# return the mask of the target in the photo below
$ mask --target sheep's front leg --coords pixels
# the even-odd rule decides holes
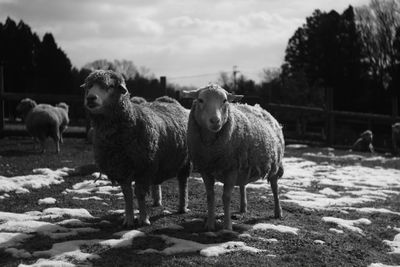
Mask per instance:
[[[282,210],[280,204],[278,192],[278,186],[277,182],[278,178],[276,177],[271,177],[270,182],[273,195],[274,199],[274,205],[275,203],[274,210],[274,214],[276,219],[281,219],[282,217]]]
[[[232,230],[232,225],[230,207],[232,192],[236,181],[237,175],[236,173],[231,173],[225,180],[225,181],[223,189],[223,196],[222,196],[224,211],[224,229],[228,230]]]
[[[134,222],[133,203],[133,195],[131,183],[132,182],[128,181],[120,184],[124,196],[125,204],[125,217],[123,222],[123,226],[130,228],[134,227]]]
[[[188,212],[188,178],[190,174],[191,170],[191,166],[190,162],[186,162],[188,163],[179,171],[177,176],[179,185],[179,204],[178,213],[184,213]]]
[[[240,188],[240,212],[242,213],[246,213],[247,211],[247,200],[246,185],[241,185]]]
[[[215,230],[215,202],[214,189],[214,185],[215,181],[214,178],[208,177],[202,174],[202,176],[205,186],[207,197],[207,201],[208,215],[206,223],[206,226],[207,230],[211,231]]]
[[[146,207],[145,199],[146,193],[148,189],[148,186],[141,184],[136,183],[135,186],[135,194],[138,202],[139,210],[139,217],[138,222],[139,226],[151,225],[147,214]]]
[[[152,188],[153,206],[156,207],[162,206],[162,196],[161,185],[152,185],[151,188]]]

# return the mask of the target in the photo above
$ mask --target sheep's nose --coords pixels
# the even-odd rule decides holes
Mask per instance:
[[[220,118],[219,118],[215,116],[215,117],[210,118],[210,123],[216,125],[214,124],[218,124],[220,122]]]
[[[88,95],[86,98],[86,99],[88,103],[96,101],[97,97],[96,95]]]

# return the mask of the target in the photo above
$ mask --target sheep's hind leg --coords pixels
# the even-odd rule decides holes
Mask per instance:
[[[240,188],[240,213],[246,213],[247,211],[247,200],[246,185],[241,185]]]
[[[214,178],[207,177],[202,174],[202,176],[205,186],[207,197],[207,201],[208,215],[206,223],[206,226],[207,230],[211,231],[215,230],[215,202],[214,189],[214,185],[215,181]]]
[[[139,209],[139,217],[138,222],[140,227],[141,226],[150,225],[150,222],[147,214],[146,207],[145,199],[146,193],[148,189],[148,186],[141,184],[136,183],[135,186],[135,194],[138,201]]]
[[[274,205],[275,203],[274,210],[274,215],[276,219],[281,219],[282,217],[282,210],[280,204],[278,192],[278,183],[277,185],[278,178],[276,175],[275,177],[271,177],[270,180],[271,187],[274,199]]]
[[[224,229],[228,230],[232,230],[232,225],[230,207],[232,193],[236,180],[237,177],[233,177],[237,174],[230,174],[232,175],[228,176],[224,183],[222,201],[223,199],[224,213]]]
[[[133,203],[133,197],[132,186],[130,181],[119,184],[120,185],[124,196],[125,204],[125,217],[123,222],[123,226],[126,227],[131,228],[134,226],[134,222]]]
[[[188,212],[188,178],[191,172],[191,165],[189,161],[179,172],[178,174],[179,192],[179,204],[178,213],[184,213]]]
[[[162,196],[161,185],[153,185],[151,186],[152,192],[153,202],[153,206],[156,207],[162,206]]]

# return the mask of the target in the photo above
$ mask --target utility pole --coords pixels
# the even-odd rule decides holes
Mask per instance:
[[[233,88],[233,92],[236,92],[237,90],[237,86],[236,75],[239,71],[236,69],[238,68],[237,65],[234,65],[233,68],[233,81],[234,85]]]

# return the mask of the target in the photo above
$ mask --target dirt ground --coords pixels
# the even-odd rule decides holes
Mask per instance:
[[[90,261],[95,266],[329,266],[368,266],[374,263],[382,263],[388,265],[400,265],[400,255],[393,253],[384,240],[393,240],[400,225],[400,216],[394,213],[400,212],[400,194],[394,194],[387,198],[368,203],[356,205],[358,207],[390,208],[393,213],[376,213],[362,214],[355,212],[346,215],[346,219],[368,218],[373,223],[362,226],[363,235],[346,230],[341,234],[329,231],[335,225],[321,221],[323,217],[335,217],[344,218],[344,213],[339,210],[321,210],[309,209],[290,202],[282,202],[284,218],[279,220],[273,218],[273,200],[269,189],[266,193],[256,189],[248,189],[249,210],[246,214],[233,213],[234,233],[221,232],[212,236],[203,229],[203,222],[197,219],[206,217],[206,202],[204,186],[195,172],[189,182],[189,212],[183,215],[174,213],[177,206],[177,180],[171,180],[163,184],[163,207],[150,207],[150,216],[151,226],[139,228],[146,235],[134,239],[129,247],[107,249],[98,246],[84,247],[82,251],[99,254],[100,258]],[[41,210],[49,206],[38,205],[38,198],[53,197],[57,199],[56,206],[67,208],[86,208],[96,219],[88,220],[99,228],[100,232],[80,234],[79,239],[110,239],[115,232],[124,230],[121,225],[122,217],[118,214],[109,214],[110,210],[124,209],[124,201],[115,195],[102,195],[104,204],[94,200],[79,201],[73,199],[74,194],[61,194],[66,188],[70,188],[75,184],[91,178],[91,176],[65,177],[63,183],[45,188],[33,189],[27,194],[9,193],[10,197],[0,200],[0,211],[18,213]],[[31,174],[33,169],[42,168],[58,169],[64,167],[74,167],[93,163],[92,147],[83,139],[65,138],[60,155],[54,154],[54,144],[49,141],[46,154],[35,153],[32,140],[27,137],[7,137],[0,140],[0,176],[12,177]],[[330,155],[325,148],[287,148],[285,158],[298,158],[324,166],[361,166],[376,168],[400,170],[400,159],[392,159],[387,155],[381,155],[375,160],[372,156],[367,160],[361,160],[364,156],[348,158],[349,151],[334,151],[336,157],[323,157],[314,155]],[[167,255],[160,253],[142,254],[137,252],[151,248],[160,251],[169,246],[161,237],[163,235],[193,241],[204,244],[232,241],[243,241],[247,245],[265,251],[261,253],[251,253],[243,251],[233,252],[214,257],[205,257],[196,252],[182,253]],[[54,243],[75,239],[71,237],[55,241],[48,237],[36,236],[24,242],[20,247],[29,252],[50,249]],[[277,231],[250,231],[251,235],[242,235],[258,223],[267,223],[292,227],[300,229],[296,235]],[[0,266],[17,266],[21,263],[30,264],[37,262],[37,257],[25,259],[13,257],[0,247]],[[217,214],[222,218],[221,186],[216,186]],[[239,192],[235,189],[231,209],[236,212],[239,208]],[[306,191],[312,193],[321,189],[314,183]],[[182,230],[167,228],[171,224],[182,226]],[[104,219],[112,223],[106,225],[100,224]],[[395,187],[391,189],[400,193],[400,188]],[[278,242],[268,242],[274,238]],[[173,213],[164,213],[166,209]],[[218,228],[223,226],[219,221]],[[283,193],[281,199],[286,199]],[[150,198],[147,203],[151,205]]]

